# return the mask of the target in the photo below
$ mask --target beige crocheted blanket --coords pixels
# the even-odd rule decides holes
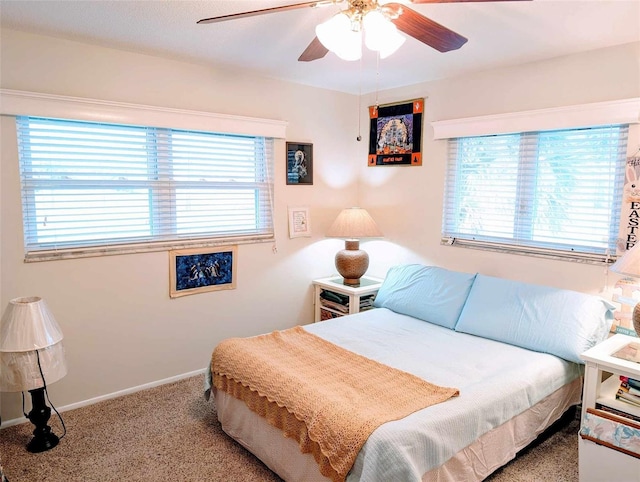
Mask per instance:
[[[359,451],[371,433],[383,423],[402,418],[418,410],[444,401],[459,394],[457,389],[436,386],[408,373],[387,366],[339,347],[298,327],[249,338],[236,338],[225,340],[217,346],[212,355],[213,386],[245,402],[251,409],[298,442],[302,452],[313,454],[322,474],[334,481],[343,481],[353,464]]]

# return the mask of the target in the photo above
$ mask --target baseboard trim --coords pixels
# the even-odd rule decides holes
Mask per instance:
[[[206,373],[206,368],[190,372],[159,380],[141,385],[114,392],[60,407],[56,407],[59,412],[63,412],[91,405],[103,401],[134,393],[140,391],[171,383],[202,374]],[[29,420],[25,417],[20,417],[15,419],[7,420],[0,425],[0,429],[23,423]],[[203,384],[203,394],[204,392],[204,382]],[[51,416],[55,416],[54,412]]]

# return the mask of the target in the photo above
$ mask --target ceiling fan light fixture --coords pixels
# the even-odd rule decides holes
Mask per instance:
[[[379,51],[379,55],[381,59],[385,59],[395,52],[405,43],[406,37],[401,34],[396,30],[393,34],[388,37],[386,42],[384,46]]]
[[[404,37],[400,35],[395,25],[383,14],[379,10],[374,10],[367,13],[363,19],[363,26],[365,33],[365,43],[368,49],[381,53],[385,52],[386,56],[390,55],[398,49],[404,42]]]
[[[353,12],[349,10],[339,12],[326,21],[317,25],[315,30],[317,38],[324,47],[338,56],[341,60],[352,61],[359,60],[362,56],[362,43],[364,35],[364,42],[368,49],[379,53],[380,57],[384,59],[394,53],[405,42],[405,37],[401,35],[396,26],[382,11],[375,9],[367,12],[363,15],[359,12]]]
[[[362,33],[359,24],[354,24],[350,16],[344,12],[340,12],[332,17],[328,20],[316,26],[316,35],[320,41],[328,50],[333,52],[340,58],[348,61],[352,61],[360,59],[362,54]]]
[[[359,60],[362,56],[362,34],[361,30],[355,31],[351,30],[343,36],[338,46],[333,51],[340,59],[347,61],[354,61]]]
[[[316,35],[322,44],[331,51],[335,51],[340,46],[341,38],[351,30],[351,20],[348,15],[343,12],[340,12],[332,17],[328,20],[316,26]]]

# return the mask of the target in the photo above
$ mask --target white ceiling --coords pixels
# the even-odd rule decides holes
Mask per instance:
[[[467,44],[457,51],[440,53],[410,37],[395,55],[378,63],[373,54],[366,52],[361,62],[345,62],[330,53],[322,59],[307,63],[296,60],[313,38],[315,25],[329,18],[339,7],[297,9],[218,23],[197,25],[196,21],[203,18],[296,3],[303,0],[108,0],[0,0],[0,27],[33,32],[132,51],[180,59],[215,66],[247,70],[256,74],[354,94],[374,91],[539,60],[631,42],[640,41],[640,0],[546,0],[412,5],[413,9],[468,38]]]

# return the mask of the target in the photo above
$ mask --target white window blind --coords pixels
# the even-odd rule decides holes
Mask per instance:
[[[615,254],[623,186],[628,125],[611,126],[474,137],[464,137],[449,140],[449,158],[446,179],[443,221],[443,243],[490,249],[496,249],[545,256],[557,256],[575,259],[604,261],[608,254]]]
[[[160,128],[73,121],[19,116],[17,120],[26,258],[45,258],[53,254],[82,255],[87,253],[144,250],[273,239],[272,202],[273,182],[270,175],[273,158],[273,140],[268,138]]]

